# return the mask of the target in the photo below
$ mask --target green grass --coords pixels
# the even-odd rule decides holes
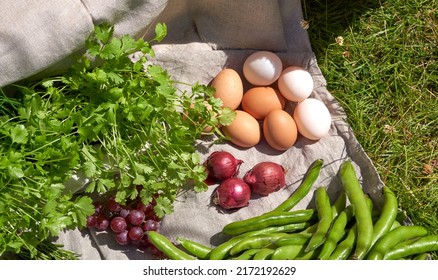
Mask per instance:
[[[368,1],[340,0],[303,0],[304,19],[309,23],[308,33],[320,67],[327,81],[327,88],[337,99],[345,110],[350,124],[358,140],[375,165],[384,183],[396,193],[401,208],[406,211],[414,224],[426,226],[433,234],[438,234],[438,93],[438,0],[372,0]],[[437,254],[432,254],[433,259],[438,259]]]

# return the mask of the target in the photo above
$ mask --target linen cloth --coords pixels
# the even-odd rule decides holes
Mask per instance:
[[[160,232],[173,241],[179,236],[208,245],[214,246],[227,239],[219,232],[227,223],[261,214],[272,209],[286,199],[298,187],[310,165],[315,159],[324,159],[324,166],[314,187],[327,186],[332,203],[339,194],[341,189],[338,171],[342,162],[351,159],[365,192],[369,194],[378,208],[382,201],[381,189],[383,184],[375,168],[357,140],[347,122],[345,113],[339,103],[326,88],[326,82],[319,68],[305,27],[302,7],[300,0],[254,0],[246,1],[208,0],[128,1],[87,0],[81,1],[72,0],[64,1],[49,0],[37,5],[37,1],[24,1],[27,6],[35,9],[27,11],[20,0],[4,0],[0,6],[1,10],[8,8],[23,10],[16,26],[12,24],[18,17],[12,13],[0,20],[0,86],[37,74],[44,75],[65,69],[71,54],[81,50],[83,41],[91,31],[94,24],[105,21],[113,22],[116,27],[116,33],[142,36],[146,39],[153,38],[153,31],[156,23],[167,23],[168,35],[160,44],[153,45],[156,56],[149,62],[161,64],[175,80],[193,83],[209,84],[219,71],[227,67],[240,72],[246,90],[251,87],[242,76],[243,61],[253,52],[259,50],[273,51],[281,58],[284,67],[296,65],[306,68],[312,75],[314,82],[314,89],[311,96],[324,102],[333,117],[329,135],[318,141],[311,141],[300,136],[293,147],[283,152],[274,151],[263,140],[255,147],[243,149],[228,143],[210,145],[215,138],[200,139],[196,147],[204,161],[212,151],[223,150],[228,151],[245,162],[240,166],[240,176],[257,163],[263,161],[277,162],[285,167],[288,186],[268,196],[251,199],[249,206],[235,211],[222,211],[210,203],[216,185],[211,186],[207,192],[197,193],[189,191],[181,195],[175,205],[174,213],[165,217],[160,224]],[[133,246],[121,246],[117,244],[113,233],[85,229],[62,232],[54,241],[79,254],[81,259],[150,259],[151,255],[138,250]],[[312,192],[294,208],[301,209],[314,207]],[[295,104],[289,101],[286,108],[289,112],[293,111]]]

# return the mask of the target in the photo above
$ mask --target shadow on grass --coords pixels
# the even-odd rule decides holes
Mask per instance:
[[[304,16],[309,24],[308,32],[312,47],[312,48],[318,58],[324,56],[327,48],[330,44],[335,43],[336,37],[341,34],[351,26],[353,22],[365,13],[370,10],[377,8],[381,6],[381,0],[303,0],[302,4]]]

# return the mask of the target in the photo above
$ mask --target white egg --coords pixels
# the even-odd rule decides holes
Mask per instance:
[[[299,133],[305,137],[312,140],[318,140],[327,135],[329,131],[331,124],[331,117],[330,113],[328,109],[322,101],[312,98],[308,98],[303,101],[299,102],[294,111],[293,116],[297,126]]]
[[[303,68],[298,66],[290,66],[283,70],[278,80],[278,88],[284,97],[289,100],[294,102],[298,102],[303,100],[309,97],[313,90],[313,79],[309,72]]]
[[[282,63],[279,57],[275,53],[267,51],[257,51],[249,56],[245,61],[243,67],[243,73],[248,82],[256,86],[265,86],[270,85],[276,81],[279,77],[282,71]]]

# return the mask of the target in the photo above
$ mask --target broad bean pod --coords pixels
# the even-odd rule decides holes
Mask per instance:
[[[348,223],[353,217],[353,210],[352,205],[349,205],[341,212],[333,223],[332,228],[330,229],[326,239],[322,247],[320,254],[318,258],[322,260],[328,259],[335,249],[338,243],[346,233],[346,227]]]
[[[274,250],[275,249],[267,248],[262,248],[254,255],[253,259],[256,260],[266,260],[270,259],[272,254],[273,254]]]
[[[306,245],[287,245],[276,248],[272,254],[271,257],[272,260],[293,260],[297,258],[299,256],[304,254],[306,252],[304,252]]]
[[[306,245],[305,244],[303,245],[289,245],[281,246],[275,249],[271,256],[272,261],[273,260],[308,260],[315,259],[318,254],[319,254],[319,250],[314,250],[307,252],[305,252]]]
[[[332,253],[328,258],[330,260],[346,260],[351,254],[351,253],[354,249],[356,243],[357,237],[357,226],[356,224],[352,226],[348,232],[347,237],[337,245]]]
[[[367,259],[372,260],[382,260],[387,252],[393,248],[396,245],[404,241],[409,240],[414,238],[426,236],[428,233],[427,229],[421,226],[400,226],[390,231],[375,243],[374,247],[371,249],[367,256]]]
[[[311,233],[311,234],[315,233],[318,226],[318,222],[316,222],[316,223],[299,232],[300,233],[306,234]]]
[[[208,259],[209,255],[213,248],[206,246],[195,241],[180,237],[178,237],[177,240],[184,249],[192,255],[198,258],[199,259]]]
[[[345,239],[338,244],[328,259],[331,260],[347,260],[353,251],[356,245],[357,239],[357,226],[356,221],[354,224],[349,230]],[[370,216],[373,208],[373,205],[372,200],[368,197],[364,195],[365,200],[367,209]],[[354,216],[354,211],[353,214]]]
[[[225,234],[232,235],[236,235],[244,233],[250,231],[262,229],[269,226],[279,226],[288,224],[297,223],[308,222],[317,219],[317,213],[315,209],[305,209],[303,210],[297,210],[290,212],[269,212],[258,216],[243,220],[230,223],[225,226],[222,231]]]
[[[261,249],[259,248],[255,248],[257,249],[250,249],[245,251],[240,255],[232,259],[237,260],[249,260],[253,258]]]
[[[253,232],[247,232],[242,234],[245,235],[254,235],[254,232],[257,234],[281,233],[291,233],[296,232],[302,230],[307,230],[310,226],[311,228],[311,222],[303,222],[299,223],[294,223],[278,226],[272,226],[261,229]]]
[[[346,205],[346,201],[347,199],[345,191],[342,190],[341,192],[331,207],[333,216],[333,220],[335,220],[338,215],[345,209]]]
[[[233,247],[243,239],[247,237],[265,234],[287,232],[294,232],[298,230],[304,230],[310,226],[310,222],[303,222],[299,223],[289,224],[278,226],[274,226],[263,228],[258,230],[250,231],[234,236],[228,240],[222,243],[216,247],[211,251],[209,259],[212,260],[220,260],[225,258],[229,253],[232,247]]]
[[[212,260],[221,260],[225,258],[229,253],[232,247],[233,247],[238,243],[245,238],[245,236],[239,235],[240,236],[235,236],[217,246],[210,252],[209,259]]]
[[[319,219],[318,226],[315,233],[312,236],[304,252],[309,252],[314,250],[323,244],[325,240],[327,234],[331,226],[333,219],[333,215],[329,197],[327,191],[325,187],[320,187],[315,190],[315,205]]]
[[[340,167],[340,176],[342,185],[353,208],[355,218],[357,227],[357,237],[355,249],[353,256],[353,259],[363,259],[366,255],[371,245],[373,232],[373,227],[372,214],[366,209],[368,208],[364,193],[360,184],[356,176],[356,173],[352,164],[351,161],[344,161]]]
[[[401,244],[397,245],[393,248],[386,252],[383,259],[386,260],[391,260],[398,259],[419,254],[427,253],[434,251],[438,251],[438,235],[428,235],[419,238],[413,242],[409,244]]]
[[[323,159],[317,159],[312,163],[307,172],[301,184],[297,188],[291,196],[282,203],[272,210],[272,212],[276,212],[289,211],[294,207],[307,195],[319,176],[321,170],[323,165]]]
[[[273,242],[276,246],[295,245],[303,245],[308,244],[309,240],[311,239],[312,235],[311,233],[292,233],[278,239]]]
[[[373,229],[373,233],[372,237],[371,246],[373,246],[378,239],[379,239],[389,231],[393,223],[396,218],[398,211],[398,203],[396,198],[394,194],[386,185],[383,189],[384,201],[381,213],[378,219],[374,224]]]
[[[193,256],[188,254],[174,245],[169,239],[159,233],[155,231],[148,231],[147,233],[148,239],[157,249],[163,253],[168,257],[173,260],[194,260],[197,259]]]
[[[236,255],[241,252],[246,250],[253,249],[260,249],[265,247],[271,244],[277,240],[283,237],[287,236],[287,234],[285,233],[279,233],[275,234],[257,235],[244,238],[231,248],[230,252],[230,255]]]

